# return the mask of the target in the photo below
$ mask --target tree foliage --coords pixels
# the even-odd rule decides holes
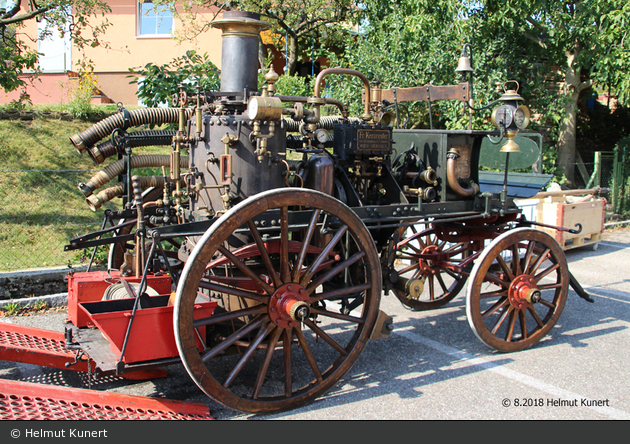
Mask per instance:
[[[552,0],[486,0],[476,3],[471,13],[480,21],[479,31],[483,39],[494,39],[499,33],[518,37],[523,53],[529,61],[555,69],[558,76],[558,98],[563,108],[558,130],[558,161],[560,169],[566,176],[570,184],[574,184],[574,166],[576,159],[577,116],[578,102],[582,94],[592,88],[610,89],[616,93],[622,102],[630,99],[630,83],[627,78],[627,73],[630,68],[630,42],[627,37],[630,20],[630,7],[627,0],[556,1]]]
[[[384,86],[416,86],[432,83],[439,85],[458,83],[459,79],[454,72],[459,54],[465,43],[473,44],[474,85],[473,96],[476,108],[497,99],[506,80],[517,80],[520,86],[519,92],[537,117],[531,129],[549,129],[551,139],[555,142],[545,154],[549,160],[557,160],[559,171],[572,182],[576,151],[577,107],[581,94],[594,88],[609,89],[623,102],[630,98],[630,57],[628,32],[630,21],[630,4],[625,0],[558,1],[552,0],[445,0],[438,2],[427,0],[365,0],[364,5],[365,19],[357,37],[347,45],[343,53],[332,54],[331,63],[355,68],[366,73],[370,79],[382,81]],[[432,107],[433,114],[429,120],[426,104],[414,105],[415,126],[426,126],[431,122],[450,128],[463,128],[468,119],[460,104],[435,103]],[[357,93],[348,91],[352,82],[330,79],[328,86],[349,99]],[[488,126],[487,113],[479,112],[474,114],[476,128]]]
[[[316,33],[318,40],[332,38],[339,26],[351,26],[359,15],[360,11],[353,0],[304,0],[282,1],[256,0],[234,0],[230,1],[212,0],[191,0],[183,4],[183,14],[175,6],[176,0],[156,0],[157,3],[170,5],[176,15],[184,19],[187,24],[184,30],[187,39],[206,30],[210,25],[210,21],[203,19],[200,15],[192,13],[196,6],[221,10],[239,10],[257,13],[261,15],[261,19],[269,22],[272,26],[272,31],[276,38],[274,43],[279,51],[285,53],[287,64],[287,73],[291,75],[295,74],[298,62],[304,58],[309,60],[313,37]]]
[[[38,2],[34,0],[15,0],[8,2],[7,7],[4,11],[0,10],[0,86],[7,92],[13,91],[23,85],[22,75],[27,71],[37,71],[38,52],[26,41],[27,37],[21,32],[28,21],[44,21],[46,26],[42,27],[40,34],[36,37],[41,40],[54,33],[62,33],[69,29],[71,33],[71,39],[74,46],[80,49],[86,46],[97,46],[101,44],[99,39],[109,24],[93,25],[90,20],[111,10],[104,0],[44,0]]]
[[[219,70],[209,59],[207,54],[200,54],[193,50],[188,50],[186,54],[162,65],[157,65],[149,63],[140,69],[129,68],[132,83],[139,83],[137,95],[144,105],[150,107],[155,107],[165,104],[170,104],[173,96],[179,93],[181,87],[191,94],[194,93],[197,85],[204,91],[215,91],[219,89]]]

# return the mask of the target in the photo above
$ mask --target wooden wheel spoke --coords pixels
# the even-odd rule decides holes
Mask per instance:
[[[215,357],[242,338],[258,328],[269,319],[267,315],[261,314],[254,320],[245,326],[235,332],[214,347],[204,351],[201,356],[203,363]]]
[[[288,208],[284,206],[280,208],[280,268],[281,278],[284,283],[291,281],[291,275],[289,265],[289,240],[288,217]]]
[[[520,256],[519,249],[519,245],[520,244],[516,243],[512,246],[512,264],[514,276],[518,276],[522,274],[521,269]]]
[[[550,249],[546,248],[540,255],[537,259],[532,268],[529,274],[531,275],[535,275],[537,270],[542,264],[550,253]]]
[[[265,380],[274,351],[281,334],[282,334],[283,330],[282,328],[275,328],[268,343],[264,358],[258,373],[257,376],[252,395],[252,399],[257,399],[259,395]]]
[[[273,294],[274,288],[269,285],[265,282],[247,266],[223,246],[219,246],[218,251],[222,254],[234,265],[243,273],[251,279],[261,288],[269,295]]]
[[[537,286],[538,290],[542,291],[544,290],[555,289],[559,289],[563,287],[563,284],[561,283],[555,283],[553,284],[546,284]]]
[[[530,243],[529,241],[523,260],[524,258],[523,270],[523,274],[529,274],[529,270],[534,249],[535,245],[535,242],[531,241]]]
[[[508,296],[508,292],[507,288],[502,290],[498,290],[484,293],[480,293],[479,298],[480,300],[498,297],[506,297]]]
[[[429,244],[431,244],[430,241],[430,236],[427,236],[427,239],[429,242],[425,243],[422,238],[422,236],[418,236],[416,239],[420,245],[420,247],[423,251],[427,246]]]
[[[495,335],[505,320],[508,316],[513,310],[512,306],[508,304],[504,309],[491,330],[491,331]]]
[[[293,329],[289,328],[290,329],[284,329],[283,334],[283,354],[284,374],[285,396],[288,398],[292,395],[292,363],[291,344],[293,333]]]
[[[325,273],[320,276],[311,283],[306,289],[307,292],[311,293],[320,285],[343,271],[361,259],[365,256],[365,251],[359,251],[351,257],[340,263]]]
[[[264,303],[268,302],[269,296],[258,293],[253,292],[210,282],[201,281],[199,284],[199,287],[205,289],[224,294],[227,294]]]
[[[278,288],[282,285],[269,256],[268,252],[261,237],[257,227],[252,219],[249,219],[247,222],[248,226],[256,244],[259,250],[264,263],[272,280],[274,287]]]
[[[410,243],[406,243],[402,248],[408,248],[412,250],[418,254],[421,254],[422,250]],[[412,253],[408,253],[406,254],[410,254]],[[398,250],[401,251],[403,250]]]
[[[412,270],[417,270],[419,269],[419,265],[416,261],[416,263],[410,265],[398,271],[399,275],[405,274],[406,273]]]
[[[346,232],[348,228],[347,224],[340,227],[331,240],[322,251],[316,259],[308,268],[302,276],[299,283],[303,286],[305,286],[311,281],[312,277],[325,259],[330,253],[335,246]]]
[[[487,272],[485,275],[484,280],[501,287],[504,288],[509,288],[509,280],[508,282],[504,281],[501,279],[496,275],[491,272]]]
[[[364,319],[358,317],[337,313],[322,309],[311,307],[311,313],[314,314],[325,316],[337,319],[351,322],[359,324],[364,324]]]
[[[262,325],[254,340],[249,345],[225,380],[223,384],[224,387],[229,387],[236,377],[244,367],[248,360],[250,360],[256,350],[263,340],[276,326],[271,321],[267,325]]]
[[[434,275],[430,275],[428,276],[429,290],[430,299],[431,301],[435,300],[435,292]]]
[[[513,335],[517,316],[516,315],[516,311],[512,310],[510,314],[509,319],[508,326],[506,331],[505,340],[508,342],[510,342]]]
[[[267,306],[262,304],[234,311],[225,312],[225,313],[216,314],[206,318],[194,320],[192,325],[195,329],[204,326],[211,325],[223,322],[233,321],[239,318],[267,312]]]
[[[347,356],[348,352],[331,337],[312,321],[313,320],[308,319],[303,322],[317,335],[330,345],[336,350],[343,356]]]
[[[541,304],[551,309],[555,309],[556,308],[556,304],[553,303],[541,298],[539,302],[539,304]]]
[[[521,333],[523,340],[526,340],[528,337],[527,325],[525,311],[520,309],[519,313],[519,317],[521,329]]]
[[[508,277],[509,282],[510,281],[514,280],[514,275],[501,255],[498,255],[496,259],[502,270]]]
[[[372,285],[369,283],[365,283],[359,285],[341,288],[337,290],[329,291],[324,293],[313,295],[310,298],[311,302],[314,302],[322,300],[332,300],[339,297],[347,295],[361,292],[370,289]]]
[[[301,248],[294,266],[291,279],[294,283],[298,280],[300,273],[306,257],[307,251],[313,236],[317,227],[317,222],[321,213],[321,210],[318,209],[314,210],[309,223],[307,231],[304,238],[302,242]]]
[[[507,298],[502,298],[494,303],[494,304],[485,311],[482,314],[482,318],[485,319],[487,318],[498,310],[510,304]]]
[[[307,343],[302,331],[298,328],[295,328],[294,331],[299,343],[306,358],[310,366],[313,371],[317,381],[319,382],[323,382],[323,378],[319,369],[316,361]]]
[[[465,244],[463,243],[457,243],[444,250],[445,253],[449,253],[457,250],[459,252],[458,248],[459,249],[465,246]]]
[[[534,277],[535,282],[539,282],[542,278],[546,276],[550,273],[559,268],[559,264],[553,264]]]
[[[528,311],[534,319],[538,326],[541,328],[544,326],[544,323],[540,317],[535,309],[535,308],[530,306],[529,308],[528,306]]]
[[[447,293],[449,290],[444,281],[441,275],[441,273],[437,273],[435,276],[442,289],[444,293]]]

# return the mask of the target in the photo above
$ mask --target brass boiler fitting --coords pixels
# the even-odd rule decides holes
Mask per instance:
[[[185,108],[181,107],[179,110],[179,127],[177,132],[173,138],[173,142],[174,148],[171,152],[171,163],[170,167],[171,171],[170,178],[175,184],[175,189],[173,193],[175,200],[176,209],[181,203],[181,198],[182,194],[180,181],[181,177],[180,161],[181,149],[181,144],[186,141],[184,134],[184,130],[186,119],[186,115]]]
[[[267,151],[268,139],[273,138],[275,134],[275,122],[281,120],[283,111],[281,98],[274,96],[275,88],[275,83],[279,77],[272,67],[265,75],[266,85],[263,87],[262,96],[254,96],[249,99],[247,107],[247,112],[248,118],[254,122],[252,136],[257,138],[257,147],[254,153],[260,163],[266,154],[271,154]],[[261,122],[268,122],[268,134],[262,134],[261,128]]]
[[[459,151],[452,147],[447,154],[447,175],[448,183],[452,190],[458,195],[462,197],[468,197],[476,195],[480,190],[479,186],[472,181],[470,187],[462,187],[459,183],[456,173],[456,163],[460,155]]]
[[[371,95],[369,82],[366,76],[359,71],[346,68],[328,68],[321,71],[317,76],[314,89],[314,98],[309,98],[309,103],[313,103],[315,106],[315,115],[318,120],[320,116],[320,106],[325,103],[325,99],[322,101],[321,94],[321,83],[326,76],[333,74],[337,74],[352,75],[360,78],[364,85],[365,97],[363,120],[369,121],[373,119],[373,118],[370,108],[370,103]]]

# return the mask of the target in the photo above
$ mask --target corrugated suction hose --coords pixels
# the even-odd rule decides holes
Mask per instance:
[[[77,186],[86,197],[92,195],[95,190],[108,183],[124,171],[124,160],[120,159],[107,166],[96,174],[86,183],[81,183]],[[171,155],[136,155],[130,157],[130,165],[131,169],[170,166]],[[180,168],[188,168],[188,156],[180,156]]]
[[[121,112],[103,119],[88,129],[80,133],[70,136],[70,140],[80,154],[91,147],[100,140],[111,135],[114,130],[119,128],[124,129],[145,124],[179,123],[179,108],[148,108],[129,111]],[[192,114],[192,109],[185,109],[185,118],[188,119]]]
[[[111,139],[104,142],[98,145],[88,148],[87,152],[96,165],[103,163],[108,157],[123,153],[126,145],[130,147],[161,146],[171,145],[173,136],[177,135],[175,130],[149,130],[147,131],[139,131],[126,133],[126,137],[125,144],[121,144],[120,146],[116,146]]]
[[[105,203],[121,195],[122,195],[124,187],[122,183],[119,183],[111,187],[105,189],[94,195],[91,195],[86,198],[86,202],[92,211],[96,211]],[[139,180],[140,187],[144,189],[151,187],[160,188],[164,187],[164,177],[160,176],[141,176]],[[179,180],[183,183],[183,178]]]

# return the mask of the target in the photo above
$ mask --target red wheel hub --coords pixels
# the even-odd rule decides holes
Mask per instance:
[[[519,310],[530,306],[540,300],[541,294],[536,285],[536,283],[533,277],[529,275],[519,275],[511,283],[508,292],[509,300],[512,306]]]
[[[278,288],[274,293],[270,299],[268,311],[270,317],[273,322],[280,327],[285,328],[295,327],[310,316],[310,305],[309,294],[300,284],[294,283],[288,283]]]
[[[424,259],[420,258],[418,261],[419,269],[425,274],[435,274],[439,271],[434,268],[433,263],[434,261],[430,259]],[[438,258],[437,254],[442,250],[436,245],[430,245],[422,250],[421,255],[432,254],[436,254],[436,259]]]

